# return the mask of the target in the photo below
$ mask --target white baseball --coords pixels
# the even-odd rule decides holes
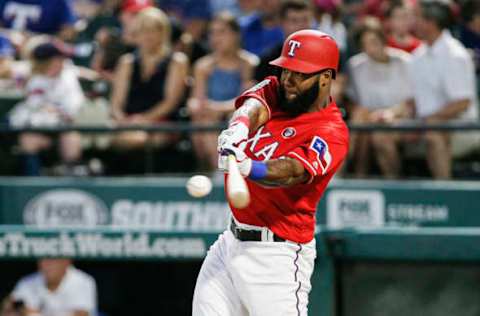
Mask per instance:
[[[194,176],[193,176],[187,181],[186,186],[187,192],[192,196],[198,198],[203,197],[207,195],[211,192],[212,187],[212,183],[210,179],[207,177],[203,175],[196,175]]]

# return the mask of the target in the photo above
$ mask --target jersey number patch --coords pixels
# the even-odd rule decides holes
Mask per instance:
[[[322,175],[324,175],[327,171],[331,163],[332,159],[332,157],[329,151],[328,145],[326,141],[321,138],[322,137],[315,136],[311,143],[310,148],[316,153],[318,166],[322,171]],[[316,163],[314,163],[314,167],[317,168]]]

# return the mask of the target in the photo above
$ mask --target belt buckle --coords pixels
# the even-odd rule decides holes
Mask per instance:
[[[273,234],[273,232],[269,229],[267,227],[263,227],[261,231],[261,241],[264,242],[269,242],[274,241]]]

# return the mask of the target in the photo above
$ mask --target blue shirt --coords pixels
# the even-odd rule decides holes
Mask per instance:
[[[15,52],[13,47],[9,39],[6,37],[2,35],[0,35],[0,57],[11,56],[13,56]]]
[[[241,27],[243,48],[256,55],[261,56],[270,49],[278,44],[283,42],[284,38],[283,31],[280,26],[270,28],[266,28],[263,24],[260,14],[255,14],[243,17],[238,20]]]
[[[75,17],[70,0],[0,0],[0,22],[3,27],[19,30],[26,30],[32,32],[39,33],[54,34],[60,31],[62,26],[75,23]]]
[[[241,74],[239,70],[226,70],[215,68],[208,77],[207,94],[208,99],[216,101],[225,101],[236,98],[241,92],[242,86],[242,81]]]

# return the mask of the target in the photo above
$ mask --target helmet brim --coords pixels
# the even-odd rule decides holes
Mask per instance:
[[[287,69],[293,71],[301,73],[309,74],[317,72],[323,69],[317,65],[312,64],[301,60],[291,58],[287,58],[283,56],[281,56],[269,62],[269,64],[272,65]]]

